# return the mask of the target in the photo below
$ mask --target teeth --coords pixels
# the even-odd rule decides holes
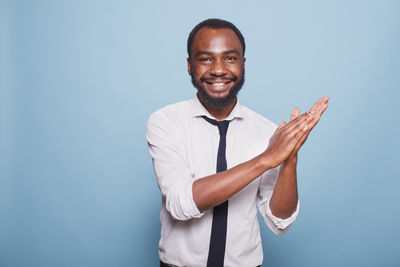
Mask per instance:
[[[214,86],[223,86],[225,84],[223,83],[213,83]]]

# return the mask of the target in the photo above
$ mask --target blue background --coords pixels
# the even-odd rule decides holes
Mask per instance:
[[[34,1],[1,1],[0,10],[1,149],[0,212],[0,266],[158,266],[157,246],[160,233],[159,214],[161,200],[144,135],[146,120],[152,112],[168,104],[193,97],[195,93],[186,70],[186,38],[192,28],[203,19],[217,17],[232,20],[243,33],[247,42],[246,83],[240,94],[241,102],[278,123],[287,119],[295,105],[307,110],[319,96],[327,95],[331,97],[330,105],[323,118],[301,151],[298,171],[301,211],[298,219],[286,235],[275,237],[263,224],[264,266],[275,266],[400,266],[398,225],[400,221],[398,188],[400,184],[398,171],[400,131],[397,105],[400,94],[400,1],[247,1],[49,1]]]

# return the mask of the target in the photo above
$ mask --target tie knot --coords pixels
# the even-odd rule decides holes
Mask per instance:
[[[223,121],[218,121],[218,124],[217,124],[220,134],[225,135],[226,135],[229,124],[230,121],[225,120]]]
[[[227,120],[219,121],[212,119],[209,118],[205,116],[202,116],[205,120],[211,124],[212,124],[218,127],[219,131],[221,135],[226,135],[229,124],[230,121]]]

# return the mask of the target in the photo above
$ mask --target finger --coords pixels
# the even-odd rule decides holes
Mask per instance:
[[[314,118],[312,115],[308,116],[307,117],[305,120],[303,120],[294,126],[291,130],[292,134],[290,135],[296,135],[297,137],[297,133],[306,131],[307,132],[310,128],[310,126],[313,126],[309,124],[314,120]]]
[[[322,116],[315,115],[312,120],[309,121],[307,127],[310,132],[316,125],[319,121],[321,117]]]
[[[324,113],[328,106],[328,104],[324,103],[326,104],[321,104],[317,109],[315,112],[314,120],[316,120],[317,123],[318,121],[321,117],[323,113]],[[310,121],[310,124],[314,124],[314,121],[312,121],[311,123]]]
[[[316,113],[314,117],[309,123],[307,126],[307,129],[305,133],[301,137],[295,147],[292,153],[297,153],[303,144],[304,144],[313,128],[314,128],[319,121],[321,116],[327,108],[328,107],[327,103],[329,99],[329,97],[322,97],[317,101],[316,105],[312,106],[315,108],[314,110]]]
[[[287,140],[292,140],[291,143],[293,142],[293,149],[303,135],[307,132],[309,128],[308,124],[311,117],[309,116],[307,116],[305,117],[293,126],[289,128],[285,128],[281,133],[282,134],[285,136],[286,136]]]
[[[307,124],[305,125],[299,125],[293,130],[291,134],[293,135],[296,140],[296,144],[295,147],[296,147],[300,140],[305,136],[306,136],[310,129],[308,125]]]
[[[319,120],[320,119],[315,119],[313,122],[313,124],[308,126],[306,131],[305,133],[300,139],[293,150],[293,153],[297,153],[303,144],[304,144],[308,137],[311,132]]]
[[[327,105],[329,98],[330,97],[321,97],[313,106],[310,110],[314,110],[317,114],[321,111],[321,108],[325,105]]]
[[[290,121],[291,121],[300,115],[300,110],[297,106],[292,112],[290,117]]]
[[[308,110],[310,111],[314,110],[315,112],[316,108],[320,105],[321,99],[320,97],[317,102],[313,103],[315,104]]]
[[[300,139],[298,142],[295,146],[295,148],[294,148],[292,153],[297,153],[303,144],[304,144],[308,137],[310,132],[313,129],[309,129]]]
[[[322,104],[319,108],[316,113],[316,118],[320,118],[327,108],[328,106],[328,104]]]
[[[327,107],[327,103],[329,99],[330,98],[325,96],[318,99],[316,103],[312,106],[308,112],[312,114],[315,114],[316,117],[320,117]],[[299,116],[300,110],[299,108],[295,108],[292,112],[289,125],[293,121],[292,127],[288,127],[288,131],[290,128],[290,130],[297,125],[298,121],[297,121],[295,126],[294,122]]]
[[[309,122],[307,129],[308,127],[308,129],[305,135],[300,139],[295,148],[294,151],[298,151],[300,148],[304,143],[312,130],[316,125],[319,121],[321,116],[315,116],[313,120]],[[326,110],[327,106],[327,104],[323,104],[322,107],[321,113],[322,113]]]
[[[286,125],[288,124],[284,121],[278,126],[278,127],[275,131],[275,133],[279,131],[281,129]]]
[[[305,142],[307,139],[310,133],[318,122],[319,120],[319,118],[316,118],[312,120],[311,124],[308,125],[303,128],[303,131],[305,131],[304,135],[299,139],[293,151],[295,153],[299,152],[298,151]]]
[[[329,97],[325,97],[327,96],[319,98],[317,102],[311,107],[309,111],[313,110],[316,111],[317,111],[317,110],[321,105],[326,104],[327,104],[327,103],[329,99]]]
[[[289,132],[291,131],[300,125],[303,125],[303,127],[311,120],[313,119],[313,115],[314,115],[313,111],[311,112],[306,112],[299,116],[293,120],[289,122],[283,130],[283,131],[287,131]]]
[[[327,97],[321,97],[316,103],[310,110],[311,112],[315,112],[314,119],[309,122],[309,127],[312,128],[314,127],[319,120],[322,115],[327,108],[328,107],[327,102],[330,99]]]

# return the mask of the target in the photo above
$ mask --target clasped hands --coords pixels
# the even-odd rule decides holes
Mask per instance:
[[[300,115],[300,108],[295,108],[291,114],[289,123],[287,123],[284,120],[276,130],[271,138],[270,138],[268,147],[262,155],[265,157],[266,163],[269,167],[273,168],[278,166],[289,158],[293,158],[297,160],[297,153],[301,146],[303,145],[311,131],[319,121],[322,115],[327,108],[329,97],[321,97],[308,111]]]

